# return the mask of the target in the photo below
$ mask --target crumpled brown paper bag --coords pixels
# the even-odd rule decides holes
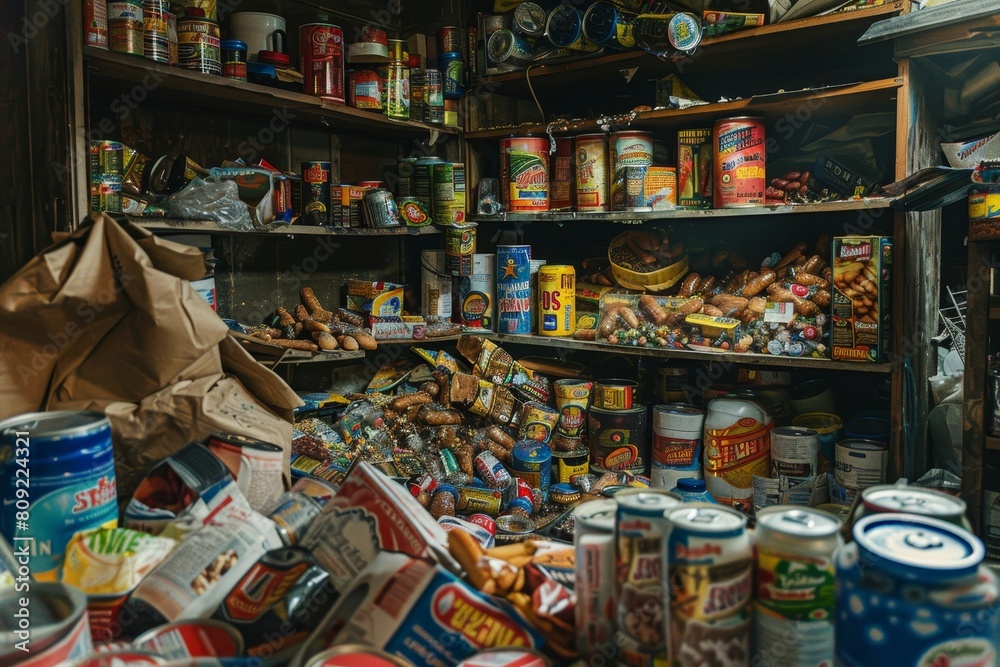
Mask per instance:
[[[92,409],[105,412],[111,421],[115,444],[119,495],[127,499],[151,466],[188,443],[218,431],[243,434],[283,446],[288,460],[291,436],[292,409],[302,402],[279,376],[259,365],[228,334],[227,326],[187,282],[205,276],[205,257],[199,250],[157,238],[145,230],[102,214],[91,216],[90,223],[36,257],[0,287],[0,419],[35,410]]]

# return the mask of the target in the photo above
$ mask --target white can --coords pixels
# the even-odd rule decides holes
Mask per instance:
[[[793,426],[775,428],[771,433],[771,478],[788,478],[796,481],[810,479],[818,474],[820,443],[818,432],[809,429]]]
[[[889,452],[886,444],[868,440],[848,439],[837,442],[835,450],[835,481],[849,491],[856,492],[865,488],[886,482]]]
[[[473,254],[471,275],[459,278],[458,306],[460,323],[468,328],[491,331],[494,329],[494,296],[496,292],[495,254]]]
[[[673,489],[679,480],[685,478],[702,478],[702,438],[705,415],[703,410],[684,404],[654,405],[652,409],[653,435],[651,454],[651,488]]]
[[[614,607],[615,581],[615,518],[617,503],[612,499],[602,499],[583,503],[574,510],[574,519],[576,618],[576,648],[583,658],[601,654],[604,647],[611,645],[615,628],[613,620],[606,611]]]
[[[217,310],[217,296],[216,285],[214,276],[207,277],[190,283],[195,292],[200,296],[211,306],[213,310]]]
[[[446,250],[426,250],[421,252],[421,311],[423,315],[450,318],[452,314],[452,276],[445,270],[446,262]]]

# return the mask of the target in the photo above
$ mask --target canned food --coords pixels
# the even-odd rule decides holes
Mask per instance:
[[[521,35],[532,41],[542,36],[545,32],[546,20],[546,12],[541,6],[534,2],[520,2],[514,10],[512,21],[512,29]]]
[[[443,92],[443,81],[441,71],[434,69],[428,69],[424,71],[424,84],[425,114],[422,120],[435,124],[440,124],[444,123],[445,103]],[[452,124],[457,124],[457,120]]]
[[[170,7],[168,0],[143,0],[143,40],[145,57],[156,62],[170,63],[168,32],[168,18]]]
[[[593,389],[593,383],[589,381],[569,379],[560,379],[553,383],[556,406],[560,413],[558,428],[558,433],[567,438],[579,438],[586,427],[586,417]]]
[[[671,209],[676,207],[677,201],[677,170],[672,167],[651,167],[646,170],[644,182],[644,199],[645,205],[655,210]]]
[[[142,0],[119,0],[107,3],[108,44],[111,51],[131,55],[143,56],[145,52],[143,39],[144,35],[143,12],[143,5]]]
[[[771,478],[787,478],[794,481],[804,481],[815,477],[819,472],[819,463],[820,443],[818,434],[813,430],[793,426],[774,428],[771,433]]]
[[[472,255],[472,268],[470,276],[463,276],[459,282],[459,296],[460,312],[459,321],[466,327],[475,329],[492,330],[494,325],[494,313],[496,289],[496,262],[493,254],[476,254]]]
[[[544,336],[570,336],[575,332],[576,322],[575,291],[575,268],[570,265],[545,265],[540,268],[537,275],[539,316],[538,333]]]
[[[382,110],[383,84],[382,79],[374,69],[364,69],[360,70],[352,70],[348,75],[348,104],[353,107],[363,109]]]
[[[572,451],[552,451],[553,461],[552,465],[553,483],[570,484],[574,483],[576,477],[589,474],[589,450],[583,448]]]
[[[443,163],[442,158],[435,156],[428,156],[417,159],[414,165],[414,169],[411,183],[412,189],[412,196],[419,200],[424,206],[426,210],[432,211],[432,199],[434,190],[433,183],[433,166]]]
[[[970,529],[965,519],[966,503],[962,499],[931,489],[906,486],[887,485],[869,487],[861,491],[860,517],[880,513],[903,513],[931,517]]]
[[[365,191],[362,199],[365,219],[368,225],[373,228],[384,228],[400,226],[402,223],[397,206],[389,190],[382,188],[370,188]]]
[[[714,208],[734,208],[763,205],[765,200],[765,130],[763,118],[738,117],[716,121],[712,137],[715,154],[714,181]]]
[[[530,539],[536,528],[535,522],[531,519],[511,514],[508,514],[497,518],[496,523],[497,530],[496,541],[499,544],[507,544],[516,542],[520,542]]]
[[[376,667],[413,667],[412,663],[389,653],[358,644],[343,644],[324,651],[308,659],[304,667]]]
[[[574,161],[573,150],[573,139],[568,137],[555,138],[556,150],[550,156],[549,174],[550,178],[550,210],[558,210],[571,209],[573,205],[573,165]]]
[[[438,62],[443,80],[443,94],[445,99],[460,99],[465,91],[465,73],[463,57],[461,52],[438,53]]]
[[[188,69],[205,74],[221,75],[221,54],[220,31],[218,23],[205,18],[203,11],[190,9],[177,22],[179,67]]]
[[[539,489],[543,499],[547,499],[551,478],[552,449],[547,445],[534,441],[522,441],[516,445],[511,452],[510,470],[513,475],[523,480],[532,489]]]
[[[391,63],[386,67],[385,90],[385,98],[384,111],[387,118],[397,120],[408,120],[410,116],[410,68],[402,63]]]
[[[273,506],[283,490],[283,449],[277,445],[238,434],[215,433],[204,441],[209,450],[225,464],[252,508],[257,511],[264,511]]]
[[[465,163],[438,162],[432,166],[432,185],[431,212],[434,222],[440,225],[462,225],[465,221],[466,195],[466,184]],[[463,254],[467,255],[471,262],[471,255],[475,250],[475,233],[473,230],[468,238],[464,241],[466,249],[471,242],[472,250]],[[468,272],[457,275],[469,275]]]
[[[84,40],[85,46],[108,50],[107,2],[103,0],[84,0],[84,27],[85,33]]]
[[[634,167],[647,168],[652,165],[653,144],[652,135],[646,132],[630,131],[612,133],[610,138],[611,160],[613,175],[611,185],[611,196],[612,210],[625,210],[627,205],[626,196],[626,186],[629,169]]]
[[[244,649],[244,642],[238,631],[227,623],[215,620],[198,619],[179,621],[159,626],[142,634],[134,640],[133,645],[137,648],[147,650],[168,660],[187,660],[193,658],[233,658],[242,654]]]
[[[609,211],[608,182],[608,143],[607,136],[603,134],[588,134],[576,137],[574,141],[576,161],[575,188],[575,206],[577,211]]]
[[[605,410],[631,410],[634,406],[638,389],[638,382],[624,379],[605,379],[597,381],[594,388],[594,406]]]
[[[90,142],[89,165],[89,171],[92,178],[104,176],[122,176],[123,172],[124,145],[120,142],[103,140]]]
[[[0,665],[25,665],[29,667],[47,667],[66,663],[89,654],[93,649],[87,613],[87,596],[74,587],[58,583],[30,582],[30,598],[25,597],[29,590],[16,590],[13,585],[0,592],[0,618],[4,619],[0,632]],[[27,625],[21,624],[18,618],[29,618]],[[27,654],[23,647],[29,647]]]
[[[538,401],[528,401],[524,405],[521,415],[520,424],[520,436],[522,440],[530,440],[548,444],[558,423],[559,414],[556,410]]]
[[[642,166],[626,166],[623,172],[624,186],[624,200],[623,205],[625,210],[644,210],[650,208],[646,206],[645,188],[645,184],[648,167]]]
[[[224,40],[221,42],[222,64],[222,76],[229,78],[243,81],[247,81],[247,44],[238,40]]]
[[[615,628],[614,620],[606,611],[615,607],[615,523],[617,503],[614,499],[602,499],[583,503],[574,510],[575,586],[576,599],[575,614],[575,643],[580,655],[586,659],[611,642]]]
[[[105,212],[122,213],[122,177],[115,175],[102,175],[90,181],[90,207],[92,212]]]
[[[387,39],[389,63],[404,63],[408,62],[408,55],[406,51],[406,43],[404,40],[394,39]]]
[[[530,64],[532,57],[531,45],[525,37],[520,34],[508,29],[501,29],[491,34],[487,43],[487,56],[495,64],[503,63],[518,68],[525,68]]]
[[[682,404],[652,406],[653,434],[651,452],[651,486],[655,488],[672,489],[683,478],[702,478],[702,437],[705,412],[698,408]]]
[[[482,513],[494,517],[499,515],[503,501],[503,495],[500,490],[471,487],[459,487],[457,491],[458,497],[456,508],[463,513]]]
[[[531,247],[526,245],[502,246],[497,246],[496,258],[497,312],[498,331],[502,333],[517,334],[531,334],[531,295],[530,262]]]
[[[304,77],[303,92],[340,104],[345,104],[345,71],[343,30],[338,26],[322,23],[310,23],[299,26],[300,67]]]
[[[438,28],[436,33],[437,37],[437,53],[462,52],[465,50],[465,37],[460,27],[448,26],[446,27]]]
[[[866,440],[841,440],[835,446],[835,476],[836,482],[849,491],[856,492],[871,486],[885,483],[888,465],[888,448],[887,444]]]
[[[549,210],[549,144],[546,138],[524,137],[504,139],[500,142],[502,203],[508,212],[532,212]]]
[[[613,3],[600,1],[591,5],[583,15],[583,33],[591,41],[599,45],[619,49],[627,49],[636,47],[633,25],[636,15],[622,12]]]
[[[557,48],[586,52],[592,52],[597,51],[599,47],[587,38],[583,32],[583,20],[580,11],[571,5],[562,4],[558,6],[549,13],[545,26],[545,34],[549,41]]]
[[[455,227],[451,226],[445,230],[445,249],[446,257],[445,270],[449,272],[454,276],[470,276],[473,271],[473,260],[476,248],[476,227]]]
[[[331,162],[303,162],[301,166],[302,177],[301,182],[302,193],[301,198],[301,224],[327,226],[331,224],[329,204],[331,200],[331,185],[330,181],[331,167]]]
[[[628,409],[607,410],[593,405],[588,412],[589,434],[588,442],[591,456],[591,467],[598,473],[613,471],[637,474],[646,474],[649,464],[650,445],[647,432],[646,417],[646,407],[638,406]]]
[[[478,476],[491,488],[499,489],[507,487],[512,481],[511,477],[504,465],[489,451],[484,451],[476,456],[474,463],[475,470]]]

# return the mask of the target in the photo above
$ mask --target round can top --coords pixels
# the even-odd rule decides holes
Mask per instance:
[[[762,532],[771,532],[795,537],[816,538],[823,538],[835,535],[840,528],[841,524],[837,518],[828,512],[801,507],[788,507],[778,506],[759,510],[756,515],[758,535]]]
[[[907,513],[946,519],[959,518],[965,514],[966,503],[960,499],[934,490],[909,487],[885,486],[875,486],[862,490],[862,501],[866,509],[872,512]]]
[[[28,413],[12,417],[0,422],[0,438],[14,438],[18,432],[27,432],[30,437],[51,439],[74,438],[93,434],[110,428],[109,421],[104,414],[93,411],[74,411],[66,410]]]
[[[824,434],[833,432],[840,429],[843,425],[840,417],[834,414],[828,413],[812,412],[814,413],[804,413],[793,418],[793,425],[811,429]]]
[[[582,33],[582,17],[577,9],[568,5],[559,5],[549,13],[545,26],[545,34],[554,45],[564,47],[569,46],[578,40]]]
[[[682,416],[699,416],[703,417],[705,413],[703,409],[698,408],[692,405],[681,403],[673,403],[669,404],[654,405],[653,410],[657,412]]]
[[[583,16],[583,31],[586,37],[599,44],[610,40],[615,36],[618,19],[618,12],[614,5],[608,2],[597,2],[589,7]]]
[[[688,507],[683,506],[670,512],[668,517],[674,528],[683,530],[691,534],[724,537],[730,535],[736,535],[743,532],[747,523],[747,518],[735,510],[721,506],[717,507],[704,506]]]
[[[859,451],[878,451],[887,450],[888,446],[884,443],[861,439],[845,439],[837,442],[837,446]]]
[[[984,545],[977,537],[960,527],[937,519],[910,514],[876,514],[861,518],[853,527],[853,535],[859,549],[859,558],[870,565],[877,566],[894,576],[909,580],[933,582],[964,578],[975,574],[985,555]]]
[[[700,493],[706,491],[706,485],[703,479],[693,478],[682,478],[677,481],[676,487],[679,491],[691,493]]]
[[[505,29],[500,29],[493,33],[489,38],[487,44],[487,49],[490,59],[495,62],[503,62],[508,58],[513,50],[514,44],[514,37],[512,31]]]
[[[248,46],[245,42],[238,40],[221,40],[220,47],[225,50],[240,50],[244,51],[248,50]]]
[[[514,23],[521,32],[528,36],[540,36],[544,31],[546,17],[545,10],[540,6],[533,2],[523,2],[515,9],[513,17]]]
[[[803,438],[818,437],[818,433],[814,430],[799,426],[785,426],[781,427],[778,427],[772,430],[772,436],[798,437]]]
[[[434,494],[445,492],[443,493],[448,493],[454,497],[457,502],[459,494],[457,489],[454,485],[450,484],[441,484],[436,487]]]
[[[514,515],[502,515],[495,520],[496,528],[497,532],[516,535],[525,535],[534,532],[536,526],[533,520]]]
[[[638,515],[652,517],[662,517],[666,511],[680,506],[680,500],[673,496],[662,493],[656,493],[643,490],[638,492],[626,493],[618,493],[615,498],[618,504],[619,511],[624,511],[631,515]]]
[[[388,653],[376,650],[371,647],[358,644],[347,644],[338,646],[322,652],[314,656],[306,663],[306,667],[412,667],[411,663]]]
[[[573,510],[575,524],[604,532],[610,532],[614,530],[617,502],[611,498],[588,501],[579,505]]]
[[[512,457],[518,460],[528,462],[541,462],[551,458],[551,447],[537,441],[524,441],[516,444],[512,451]]]
[[[675,48],[682,51],[689,51],[697,47],[701,40],[702,36],[702,32],[700,22],[691,14],[681,12],[674,15],[670,20],[668,27],[668,39]]]

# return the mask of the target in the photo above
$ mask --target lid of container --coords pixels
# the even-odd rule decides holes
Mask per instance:
[[[566,47],[579,40],[582,30],[582,21],[579,11],[574,7],[567,5],[559,5],[549,13],[545,26],[545,35],[555,46]]]
[[[244,42],[239,40],[232,39],[228,40],[221,40],[220,47],[225,50],[240,50],[245,51],[248,49],[248,45]]]
[[[959,518],[965,514],[966,503],[959,498],[929,489],[893,486],[873,486],[861,491],[863,505],[873,512],[908,513],[945,519],[950,518]]]
[[[508,501],[506,508],[507,509],[521,508],[530,514],[534,511],[534,506],[532,500],[524,496],[518,496]]]
[[[450,484],[441,484],[436,487],[434,494],[435,495],[442,492],[452,495],[457,501],[458,497],[458,490],[454,485]]]
[[[388,61],[389,53],[387,43],[372,42],[358,42],[347,45],[347,62],[360,64],[365,63],[383,63]]]
[[[247,63],[247,69],[248,75],[253,75],[271,78],[276,78],[275,65],[251,61]]]
[[[641,490],[641,491],[626,493],[620,492],[616,494],[615,498],[618,504],[618,511],[632,516],[663,517],[665,511],[677,507],[680,503],[679,499],[671,495]]]
[[[796,537],[819,538],[833,536],[840,528],[841,524],[839,520],[828,512],[818,511],[808,508],[778,506],[758,510],[756,516],[758,535],[762,529]]]
[[[680,478],[676,484],[676,490],[689,493],[701,493],[706,491],[706,486],[703,479],[693,478]]]
[[[842,428],[842,421],[840,416],[830,413],[811,412],[813,413],[805,413],[794,417],[792,421],[793,425],[808,428],[814,430],[821,434],[827,434],[833,432]]]
[[[818,437],[818,432],[812,429],[800,426],[784,426],[773,429],[772,436],[776,435],[790,437]]]
[[[0,421],[0,436],[13,437],[19,432],[28,432],[29,436],[50,439],[62,437],[77,437],[90,433],[109,428],[109,422],[104,414],[93,411],[62,410],[22,414]]]
[[[497,533],[503,533],[517,535],[524,535],[534,532],[536,525],[534,521],[520,516],[507,514],[499,517],[495,520]]]
[[[689,13],[679,12],[671,18],[667,28],[669,41],[675,48],[681,51],[690,51],[697,47],[702,37],[701,25],[695,16]]]
[[[610,2],[597,2],[589,7],[583,16],[583,33],[590,40],[599,44],[611,39],[616,35],[618,11]]]
[[[617,502],[611,498],[594,500],[582,503],[573,510],[573,514],[575,523],[590,528],[607,532],[613,532],[615,523],[615,516],[617,508]]]
[[[692,534],[707,535],[719,537],[726,535],[737,535],[744,531],[747,521],[747,517],[732,509],[723,506],[715,507],[702,506],[698,507],[682,507],[672,510],[668,515],[669,520],[674,529],[680,529]]]
[[[853,530],[854,539],[858,546],[860,560],[903,579],[937,582],[966,577],[975,574],[985,555],[984,545],[977,537],[960,527],[937,519],[910,514],[877,514],[864,517],[855,523]]]
[[[527,36],[541,36],[545,29],[546,15],[545,11],[541,6],[534,2],[522,2],[515,9],[513,17],[513,22],[519,31]]]
[[[291,63],[291,55],[280,52],[274,51],[261,50],[258,54],[258,60],[264,63],[280,67],[288,67]]]

